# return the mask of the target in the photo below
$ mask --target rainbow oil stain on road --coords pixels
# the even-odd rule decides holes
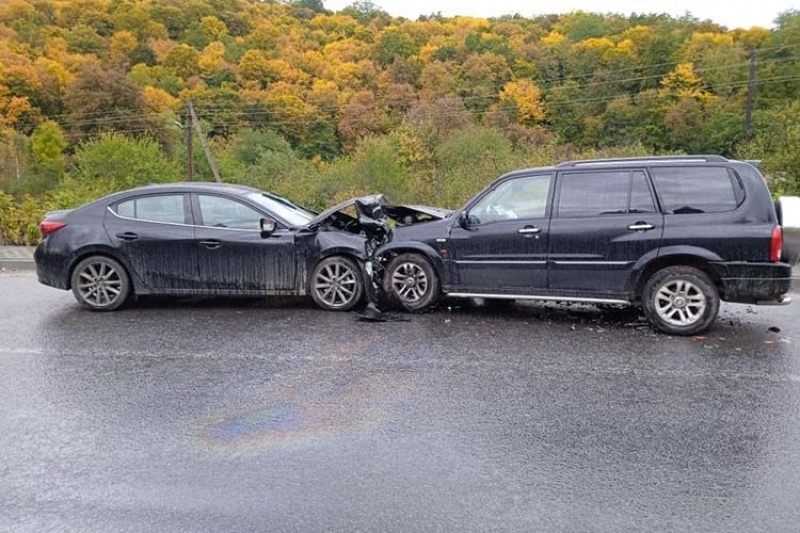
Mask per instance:
[[[205,446],[212,449],[241,450],[289,449],[311,445],[319,441],[346,436],[354,436],[368,431],[383,420],[388,409],[402,401],[414,390],[414,377],[409,373],[388,371],[363,373],[353,366],[358,357],[364,356],[367,346],[351,346],[349,352],[354,356],[342,360],[336,372],[314,373],[284,376],[270,383],[266,383],[261,399],[267,401],[261,406],[251,404],[236,411],[223,412],[201,422],[200,432],[192,432],[201,438]],[[341,353],[349,350],[341,346],[334,346],[332,351]]]

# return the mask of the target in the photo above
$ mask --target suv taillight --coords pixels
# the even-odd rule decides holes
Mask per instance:
[[[776,226],[773,230],[771,238],[770,261],[777,262],[781,260],[782,253],[783,239],[783,231],[781,226]]]
[[[54,221],[49,221],[45,220],[40,223],[40,229],[42,236],[46,236],[68,225],[64,222]]]

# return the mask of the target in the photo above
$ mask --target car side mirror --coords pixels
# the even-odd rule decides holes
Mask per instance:
[[[470,222],[468,213],[464,210],[465,211],[460,211],[458,215],[458,222],[459,226],[466,229],[469,225]]]
[[[276,225],[275,221],[268,218],[261,218],[260,221],[260,230],[262,238],[266,238],[270,236],[276,229]]]

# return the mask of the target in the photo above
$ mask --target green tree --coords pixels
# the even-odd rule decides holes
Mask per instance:
[[[739,154],[741,158],[763,160],[763,170],[771,182],[773,193],[777,195],[788,194],[800,195],[800,124],[796,119],[800,111],[800,100],[793,100],[769,110],[757,112],[754,118],[754,138],[740,149]]]
[[[38,126],[31,136],[30,149],[33,173],[29,177],[25,192],[42,193],[58,184],[63,176],[65,165],[64,155],[67,145],[65,136],[59,125],[53,121],[46,121]]]
[[[96,139],[81,144],[75,154],[75,178],[83,197],[99,196],[113,192],[148,184],[175,181],[180,178],[180,167],[163,154],[158,143],[149,137],[136,138],[114,133],[102,134]]]

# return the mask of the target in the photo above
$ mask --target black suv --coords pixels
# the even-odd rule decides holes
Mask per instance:
[[[792,220],[788,235],[797,230],[797,198],[784,198],[776,209],[767,186],[755,164],[713,156],[670,157],[572,161],[551,167],[521,170],[505,174],[447,219],[396,229],[392,240],[377,252],[385,261],[384,289],[397,295],[408,309],[421,309],[431,305],[442,296],[545,300],[641,306],[652,325],[669,334],[690,335],[706,330],[715,320],[721,300],[741,303],[779,305],[789,303],[792,267],[797,261],[798,245],[788,239],[785,251],[782,223]]]

